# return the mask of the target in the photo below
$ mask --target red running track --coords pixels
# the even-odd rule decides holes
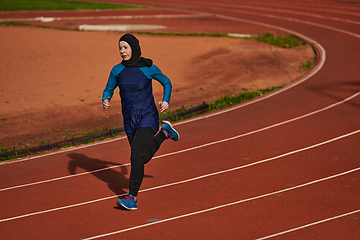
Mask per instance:
[[[129,149],[127,141],[121,137],[103,142],[20,160],[11,161],[0,166],[0,192],[1,198],[0,235],[3,239],[249,239],[359,239],[360,231],[360,110],[360,54],[360,8],[359,1],[276,1],[228,1],[224,3],[209,0],[197,1],[155,1],[151,5],[210,13],[217,19],[239,23],[243,32],[245,23],[250,27],[258,25],[269,30],[287,31],[303,37],[312,42],[318,54],[316,64],[309,74],[287,88],[247,103],[241,104],[228,109],[177,123],[176,127],[182,135],[179,142],[166,142],[153,160],[146,167],[146,175],[139,198],[137,211],[124,211],[116,206],[116,200],[127,192],[129,165]],[[147,5],[148,2],[138,0],[130,3]]]

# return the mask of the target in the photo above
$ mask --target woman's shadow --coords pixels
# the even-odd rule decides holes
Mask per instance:
[[[125,193],[124,189],[128,189],[129,179],[125,177],[128,173],[126,166],[114,162],[99,160],[100,159],[90,158],[85,155],[77,153],[71,153],[67,156],[73,160],[69,160],[68,169],[70,174],[74,175],[77,168],[81,168],[87,171],[100,180],[106,183],[110,190],[120,197],[119,195],[124,195]],[[120,167],[111,168],[109,168],[113,166],[118,166]],[[121,171],[117,171],[118,168]]]

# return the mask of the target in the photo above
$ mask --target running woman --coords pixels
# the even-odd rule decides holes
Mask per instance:
[[[129,210],[133,210],[137,209],[137,198],[144,174],[144,165],[150,161],[165,139],[171,139],[178,142],[180,135],[173,127],[170,122],[164,120],[159,132],[159,114],[154,99],[152,87],[152,79],[156,80],[163,86],[164,92],[163,99],[159,103],[160,112],[166,111],[169,107],[172,85],[168,77],[162,73],[158,67],[154,65],[152,60],[141,57],[141,50],[138,39],[134,35],[128,34],[124,34],[119,40],[118,44],[122,62],[114,66],[111,71],[102,97],[103,107],[106,111],[110,106],[110,102],[114,92],[115,88],[119,87],[121,100],[123,120],[125,130],[131,149],[131,167],[129,187],[129,192],[126,198],[118,200],[117,204]]]

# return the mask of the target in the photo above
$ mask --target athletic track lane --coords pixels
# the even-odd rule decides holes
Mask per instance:
[[[268,28],[286,30],[313,40],[318,48],[317,70],[302,81],[271,96],[209,115],[177,123],[177,127],[181,133],[181,139],[178,143],[166,142],[154,159],[146,168],[146,174],[139,200],[139,210],[131,212],[121,210],[115,206],[117,195],[121,196],[127,191],[129,150],[126,139],[122,138],[28,159],[0,166],[1,176],[7,180],[0,181],[0,191],[2,202],[0,221],[0,234],[8,239],[120,239],[196,239],[355,239],[359,234],[359,179],[360,105],[359,56],[360,20],[359,5],[327,1],[264,1],[220,2],[206,0],[202,1],[151,1],[154,6],[174,7],[214,14],[218,18],[254,25],[259,24]],[[140,4],[149,4],[144,1],[135,1]],[[15,179],[9,176],[23,176]]]

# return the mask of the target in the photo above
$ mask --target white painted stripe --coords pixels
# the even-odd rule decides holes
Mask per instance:
[[[95,25],[83,24],[78,27],[79,30],[84,31],[125,31],[144,30],[164,29],[168,27],[161,25],[157,25],[137,24],[117,24],[99,25]]]
[[[249,167],[257,165],[275,160],[284,157],[304,151],[325,145],[326,144],[360,133],[360,129],[349,133],[317,144],[283,154],[273,157],[256,162],[245,165],[240,166],[233,168],[212,173],[180,181],[162,185],[142,190],[139,192],[145,192],[186,183],[202,179],[213,176],[230,172]],[[0,219],[0,223],[18,219],[42,214],[71,208],[85,205],[118,197],[119,196],[123,196],[126,194],[122,194],[122,195],[106,197],[94,200],[84,202],[66,206],[45,210],[27,214],[17,216],[3,219]],[[357,168],[346,172],[346,174],[355,171],[359,170],[360,168]],[[299,187],[293,187],[286,190],[295,189]],[[254,197],[256,198],[250,198],[251,200],[256,199],[261,197]],[[344,175],[344,173],[340,174],[334,175],[332,176]],[[278,193],[278,191],[269,195],[272,195]],[[262,195],[262,197],[268,195],[270,194],[265,194],[267,195]],[[329,177],[325,179],[333,178],[334,177]],[[240,201],[244,202],[245,200]],[[304,185],[298,185],[303,186]]]
[[[89,201],[83,202],[76,204],[69,205],[61,207],[50,209],[32,213],[21,215],[0,220],[0,223],[23,218],[38,215],[53,212],[57,211],[81,206],[106,200],[115,198],[118,196],[109,196],[111,197],[106,197]],[[118,195],[120,196],[124,196],[127,194],[122,194],[124,195]]]
[[[62,180],[70,178],[84,175],[91,174],[102,171],[107,170],[113,169],[114,168],[126,166],[131,164],[130,163],[126,163],[128,164],[117,165],[109,167],[99,169],[91,171],[75,174],[71,175],[67,175],[62,177],[54,178],[31,183],[19,185],[11,187],[4,188],[0,189],[0,192],[14,189],[20,188],[37,185],[45,183],[50,183],[50,182]]]
[[[111,138],[113,139],[108,139],[97,142],[86,144],[74,147],[67,148],[57,151],[50,153],[43,154],[35,156],[21,158],[19,159],[11,160],[3,162],[0,162],[0,166],[8,164],[17,163],[18,163],[35,159],[46,157],[72,151],[82,149],[109,143],[128,138],[125,136],[119,136],[121,137]]]
[[[83,240],[88,240],[100,238],[109,236],[138,229],[154,225],[180,219],[183,218],[200,214],[212,211],[231,206],[250,201],[256,200],[262,198],[267,197],[286,192],[308,186],[328,180],[343,176],[360,170],[360,168],[356,168],[351,170],[316,180],[299,185],[266,194],[257,196],[250,198],[233,202],[226,204],[203,210],[190,213],[169,218],[146,224],[140,225],[134,227],[128,228],[113,232],[99,235],[87,238]]]
[[[309,227],[322,223],[348,216],[353,214],[360,213],[360,209],[357,210],[343,214],[329,218],[315,222],[308,224],[295,228],[288,230],[275,234],[260,238],[256,239],[257,240],[262,240],[271,238],[295,231]]]
[[[243,34],[233,33],[229,33],[228,36],[236,38],[248,38],[254,36],[256,35],[247,34]]]
[[[272,128],[276,127],[299,120],[332,108],[337,106],[350,100],[360,95],[360,91],[355,94],[341,101],[323,108],[301,116],[288,120],[266,127],[246,133],[238,135],[233,137],[220,140],[204,144],[189,148],[157,156],[152,158],[155,159],[186,152],[206,147],[225,142],[243,137],[253,134],[268,130]],[[84,175],[107,170],[112,169],[118,167],[127,166],[131,164],[129,163],[125,164],[119,165],[104,168],[88,172],[65,176],[36,182],[9,187],[0,189],[0,192],[3,191],[14,189],[31,186],[51,182]],[[219,113],[214,113],[217,114]],[[172,124],[175,125],[177,124]]]

